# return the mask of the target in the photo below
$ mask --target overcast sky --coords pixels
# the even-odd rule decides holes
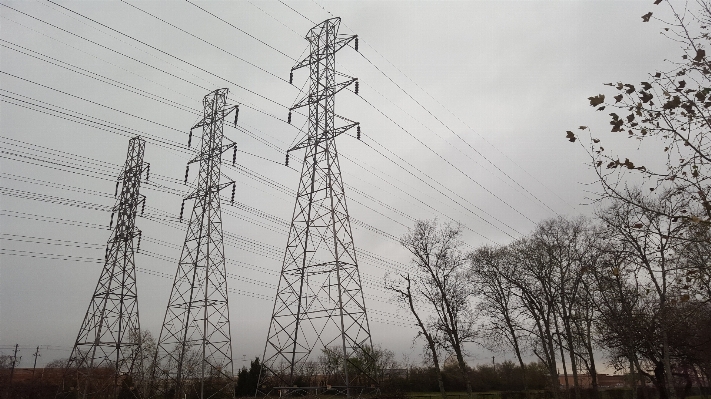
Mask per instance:
[[[348,47],[337,53],[337,70],[360,79],[360,96],[345,90],[336,97],[336,114],[361,122],[363,141],[344,134],[337,142],[370,319],[373,342],[394,350],[399,360],[419,361],[423,348],[409,317],[392,303],[383,286],[384,275],[401,270],[410,258],[396,241],[419,218],[462,222],[468,247],[505,244],[530,232],[538,221],[558,215],[592,214],[594,208],[585,204],[595,181],[583,149],[565,140],[565,131],[583,125],[613,141],[603,113],[593,111],[586,98],[603,91],[603,82],[641,80],[681,53],[660,34],[661,22],[642,23],[642,14],[665,15],[666,10],[650,1],[470,1],[466,2],[344,1],[201,1],[194,4],[182,1],[83,1],[61,2],[0,0],[0,178],[0,351],[7,355],[16,343],[21,345],[22,367],[31,366],[34,346],[44,345],[38,365],[68,356],[101,270],[116,177],[125,160],[128,138],[141,134],[147,141],[144,161],[151,162],[152,183],[141,187],[147,198],[146,216],[136,221],[144,236],[137,259],[141,326],[158,337],[185,232],[174,223],[188,189],[182,183],[186,163],[191,157],[186,147],[188,129],[198,120],[203,96],[216,88],[229,87],[231,103],[241,103],[239,129],[225,128],[226,136],[238,143],[237,168],[223,167],[223,172],[237,182],[236,206],[224,205],[224,230],[234,238],[227,247],[234,366],[262,354],[298,181],[299,154],[293,154],[291,168],[284,167],[284,151],[299,138],[306,119],[295,113],[292,125],[286,124],[287,108],[295,102],[308,76],[306,69],[295,72],[294,85],[288,85],[290,67],[307,51],[306,33],[314,24],[336,15],[342,18],[340,33],[360,35],[360,54]],[[468,360],[472,364],[491,361],[492,353],[472,343]],[[496,359],[513,359],[511,352]]]

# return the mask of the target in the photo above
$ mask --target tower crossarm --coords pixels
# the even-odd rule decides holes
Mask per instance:
[[[199,154],[199,155],[188,162],[188,165],[201,162],[205,160],[211,159],[216,155],[212,153],[208,153],[206,154]],[[237,143],[233,142],[232,143],[224,145],[216,151],[220,153],[218,154],[222,154],[225,152],[230,149],[236,149],[236,144]]]
[[[215,123],[217,123],[225,119],[230,113],[235,112],[235,119],[234,123],[236,126],[239,109],[239,105],[231,105],[221,109],[216,112],[206,116],[192,127],[191,130]]]
[[[318,139],[319,141],[323,141],[334,138],[359,125],[359,122],[355,122],[348,125],[343,126],[329,131],[324,131]],[[311,137],[306,137],[305,139],[294,146],[286,152],[289,152],[309,147],[309,146],[314,144],[315,139]]]
[[[336,84],[324,90],[319,91],[317,95],[310,93],[300,100],[293,106],[290,109],[290,111],[306,106],[320,102],[327,98],[336,94],[347,87],[354,83],[358,81],[358,78],[350,78],[349,80]]]
[[[320,62],[325,59],[330,55],[338,51],[347,45],[352,41],[357,39],[359,35],[352,35],[337,39],[335,43],[334,50],[330,52],[325,51],[317,53],[313,53],[308,56],[298,63],[291,69],[292,71],[311,65],[312,63],[316,63]]]

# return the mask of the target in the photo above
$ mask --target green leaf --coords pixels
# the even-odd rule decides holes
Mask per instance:
[[[623,95],[621,93],[620,95],[614,96],[614,98],[616,101],[616,103],[618,103],[623,99]]]
[[[650,19],[653,13],[652,12],[648,12],[648,13],[642,16],[643,23],[644,22],[649,22]]]
[[[576,141],[576,137],[574,133],[571,131],[567,131],[567,133],[566,137],[570,142],[574,142]]]

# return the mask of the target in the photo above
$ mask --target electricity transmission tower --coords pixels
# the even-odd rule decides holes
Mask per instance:
[[[112,210],[110,229],[117,214],[116,223],[107,242],[104,266],[80,329],[67,365],[67,371],[76,372],[77,388],[83,397],[101,395],[115,396],[123,378],[142,376],[141,339],[138,308],[134,253],[140,245],[141,232],[136,228],[135,223],[139,205],[145,206],[145,197],[139,193],[142,175],[145,171],[147,180],[150,166],[143,161],[145,141],[139,136],[130,139],[124,168],[116,184],[117,203]],[[138,236],[138,245],[134,249],[134,240]]]
[[[308,107],[309,126],[307,136],[287,152],[305,148],[300,181],[281,273],[263,358],[263,366],[257,394],[267,394],[274,389],[283,394],[318,394],[330,389],[333,393],[359,394],[377,385],[372,343],[338,156],[335,138],[353,127],[360,129],[359,123],[347,120],[347,125],[334,127],[334,95],[355,82],[357,91],[357,79],[335,72],[335,53],[353,41],[357,50],[357,36],[338,37],[340,18],[331,18],[312,28],[306,37],[310,44],[310,54],[292,68],[292,78],[294,70],[308,66],[310,71],[310,92],[290,109]],[[326,358],[328,378],[314,378],[312,368],[317,357]]]
[[[219,192],[227,186],[232,186],[232,201],[234,201],[235,185],[233,181],[220,184],[222,155],[227,149],[233,148],[233,165],[236,157],[236,146],[234,142],[223,146],[224,119],[234,110],[236,126],[238,110],[237,106],[226,106],[227,88],[214,90],[203,98],[204,118],[191,128],[188,147],[192,140],[192,130],[201,127],[203,131],[201,147],[196,157],[188,163],[185,176],[186,184],[191,163],[199,163],[199,173],[196,190],[184,199],[180,214],[182,220],[185,201],[190,199],[194,200],[186,235],[158,343],[152,393],[157,390],[166,397],[175,398],[187,396],[204,398],[231,389],[233,368],[221,209]]]

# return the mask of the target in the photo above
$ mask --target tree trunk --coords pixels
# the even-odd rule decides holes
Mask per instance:
[[[676,399],[676,395],[674,387],[673,377],[670,362],[670,358],[667,333],[665,324],[662,328],[663,349],[664,353],[663,360],[665,372],[665,378],[666,382],[665,385],[667,393],[669,399]]]
[[[516,330],[513,325],[513,323],[507,313],[504,313],[505,320],[510,333],[514,350],[522,370],[522,375],[524,392],[526,397],[528,396],[527,382],[526,377],[526,370],[524,362],[523,362],[517,335],[516,334]]]
[[[568,343],[568,353],[571,363],[571,369],[573,377],[574,389],[576,399],[580,399],[580,388],[577,371],[577,364],[573,347],[574,342],[573,341],[572,331],[570,325],[570,321],[567,317],[563,317],[563,321],[565,329],[566,339]]]
[[[558,343],[562,364],[564,376],[566,392],[566,397],[569,397],[569,391],[570,385],[569,387],[567,368],[562,341],[557,322],[557,318],[554,318],[555,324],[556,334],[558,338]]]
[[[591,324],[592,322],[588,316],[586,323],[586,341],[587,341],[585,345],[590,359],[590,366],[589,371],[590,375],[595,398],[599,398],[599,388],[598,383],[597,374],[592,346],[591,330],[592,328]]]
[[[470,399],[472,399],[472,388],[471,384],[464,360],[462,355],[461,348],[455,348],[455,352],[460,370],[461,370],[462,375],[465,380],[468,397]]]
[[[423,335],[426,339],[432,356],[437,375],[439,389],[442,399],[447,399],[443,381],[442,370],[440,366],[437,351],[437,346],[435,341],[431,334],[429,334],[425,326],[415,308],[411,288],[411,281],[409,275],[403,278],[407,281],[407,291],[405,292],[400,291],[401,295],[406,299],[413,315],[414,315]]]
[[[549,321],[547,326],[546,324],[546,332],[548,344],[549,367],[549,371],[551,376],[552,386],[553,392],[556,399],[559,397],[560,385],[558,371],[556,365],[556,360],[555,348],[552,331],[550,329]]]
[[[435,365],[439,389],[442,399],[447,399],[446,392],[444,386],[442,374],[442,370],[440,367],[437,353],[436,352],[436,348],[433,341],[428,336],[428,344],[432,353],[434,366]]]

